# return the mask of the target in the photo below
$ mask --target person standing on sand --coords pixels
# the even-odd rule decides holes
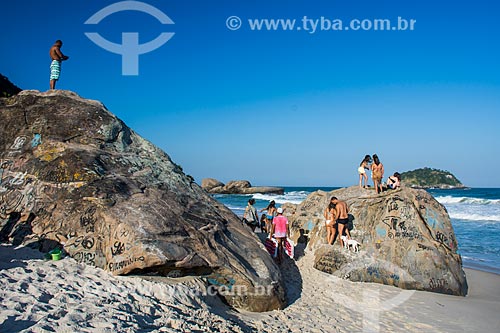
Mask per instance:
[[[376,154],[374,154],[373,157],[373,163],[371,166],[372,173],[372,177],[374,184],[375,189],[377,194],[378,194],[383,190],[381,181],[383,177],[384,173],[384,167],[383,165]]]
[[[365,156],[361,163],[358,169],[359,177],[359,187],[362,188],[366,188],[368,179],[368,177],[366,173],[366,170],[369,170],[369,164],[370,164],[372,160],[370,156],[371,155],[365,155]],[[362,186],[362,181],[364,178],[364,186]]]
[[[271,233],[270,231],[269,238],[271,238],[273,234],[278,243],[278,261],[281,263],[286,240],[289,235],[289,229],[288,220],[283,214],[283,208],[279,207],[277,210],[277,216],[274,217],[272,224]]]
[[[266,212],[267,224],[267,229],[268,231],[271,230],[273,221],[274,216],[275,217],[277,209],[276,209],[274,200],[271,200],[267,207],[260,210],[259,212],[267,211]]]
[[[325,221],[327,234],[327,244],[332,245],[335,237],[336,235],[336,206],[333,202],[333,197],[332,197],[329,204],[328,205],[325,209],[324,212]]]
[[[348,209],[347,205],[344,201],[340,201],[337,197],[332,197],[331,200],[332,203],[335,204],[335,215],[337,219],[337,223],[338,231],[340,242],[342,247],[344,247],[343,239],[339,236],[342,236],[345,228],[345,230],[347,235],[350,240],[350,233],[347,227],[348,221],[349,223],[348,213]]]
[[[50,49],[49,54],[52,60],[50,67],[51,74],[50,75],[50,89],[54,91],[56,83],[60,76],[61,66],[62,61],[68,60],[70,58],[63,54],[60,49],[63,44],[61,40],[57,40],[54,44]]]
[[[261,233],[267,232],[265,233],[269,232],[267,220],[266,214],[264,212],[261,216],[260,221],[260,223]]]
[[[255,207],[253,206],[255,203],[255,199],[252,198],[248,200],[248,204],[245,210],[243,217],[243,220],[254,232],[259,222],[257,215],[257,211]]]

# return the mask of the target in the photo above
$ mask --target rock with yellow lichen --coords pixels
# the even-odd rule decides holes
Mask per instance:
[[[212,198],[175,164],[166,153],[136,134],[99,102],[84,99],[69,91],[24,91],[13,97],[0,99],[0,158],[0,238],[17,244],[21,243],[34,245],[44,251],[55,245],[62,246],[67,253],[79,262],[103,268],[115,274],[143,273],[168,276],[203,275],[217,289],[223,289],[222,295],[228,303],[238,308],[254,311],[266,311],[282,308],[284,304],[284,293],[280,272],[255,235],[241,223],[235,214]],[[245,291],[236,294],[233,290]]]

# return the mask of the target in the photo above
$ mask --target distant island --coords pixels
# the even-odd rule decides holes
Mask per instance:
[[[410,171],[404,172],[401,175],[401,179],[403,184],[409,187],[426,189],[431,188],[447,189],[464,188],[466,187],[451,173],[447,171],[425,167],[426,168],[422,168]]]

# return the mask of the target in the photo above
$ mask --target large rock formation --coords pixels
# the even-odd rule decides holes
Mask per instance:
[[[446,209],[425,191],[406,188],[384,192],[378,195],[371,190],[352,187],[329,192],[318,191],[313,193],[299,205],[286,204],[285,208],[290,220],[294,237],[298,238],[300,229],[309,230],[309,239],[308,248],[315,253],[315,268],[339,277],[355,281],[374,282],[397,286],[406,289],[424,290],[456,295],[467,295],[467,284],[460,256],[457,252],[457,243]],[[326,244],[326,233],[323,212],[332,195],[348,203],[353,228],[351,232],[352,238],[361,243],[361,252],[355,253],[341,248],[339,240],[333,246]]]
[[[20,92],[22,90],[21,89],[9,81],[8,78],[0,74],[0,97],[9,97],[14,95]]]
[[[285,302],[280,272],[254,234],[240,222],[236,215],[208,195],[162,151],[136,134],[98,102],[83,99],[69,91],[53,91],[42,93],[35,91],[24,91],[13,98],[0,98],[0,150],[1,158],[0,181],[0,236],[14,243],[32,244],[45,251],[56,245],[63,245],[65,251],[77,261],[102,268],[116,274],[142,273],[175,276],[193,274],[206,276],[206,282],[217,288],[230,305],[252,311],[264,311],[281,308]]]
[[[215,179],[211,178],[204,178],[201,185],[203,189],[212,194],[252,194],[261,193],[284,194],[284,188],[275,187],[261,186],[253,187],[249,181],[245,180],[234,180],[229,182],[225,184]]]

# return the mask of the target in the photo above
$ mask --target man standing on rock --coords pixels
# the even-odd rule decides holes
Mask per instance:
[[[50,67],[51,72],[50,77],[50,89],[53,90],[55,89],[56,81],[60,78],[61,65],[62,61],[68,60],[70,58],[63,54],[60,49],[63,44],[61,40],[57,40],[54,44],[50,49],[49,53],[52,60]]]
[[[340,201],[337,197],[332,197],[330,201],[336,205],[335,211],[336,210],[337,223],[338,231],[338,237],[340,241],[342,247],[344,247],[343,241],[341,237],[343,235],[344,227],[349,238],[350,238],[350,234],[347,225],[349,221],[348,214],[348,209],[347,205],[344,201]]]

